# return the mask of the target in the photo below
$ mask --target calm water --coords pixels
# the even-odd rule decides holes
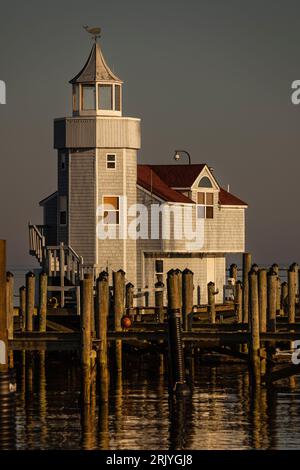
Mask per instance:
[[[193,398],[175,402],[169,401],[165,379],[160,374],[155,359],[148,358],[143,362],[151,365],[151,369],[143,367],[141,360],[133,362],[125,357],[126,366],[123,372],[123,380],[118,377],[112,377],[109,404],[99,407],[95,396],[91,405],[80,412],[80,370],[75,357],[48,353],[37,353],[33,356],[17,353],[15,359],[18,385],[16,415],[16,449],[23,449],[192,449],[248,449],[252,448],[293,449],[300,448],[300,381],[298,377],[286,381],[268,390],[263,389],[252,398],[249,393],[249,379],[247,369],[244,365],[232,364],[214,366],[198,365],[195,372]]]

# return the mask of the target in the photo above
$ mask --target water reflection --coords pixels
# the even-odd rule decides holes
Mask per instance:
[[[234,364],[208,366],[195,361],[189,374],[194,377],[193,395],[188,398],[177,400],[168,396],[166,376],[161,374],[161,358],[147,357],[144,361],[124,356],[124,370],[117,372],[110,371],[109,383],[107,371],[94,371],[90,391],[90,403],[83,406],[81,398],[81,373],[76,356],[41,352],[33,353],[21,351],[15,354],[14,362],[17,373],[16,444],[18,449],[159,449],[167,450],[194,449],[237,449],[298,448],[300,444],[300,418],[299,414],[300,392],[300,378],[295,377],[269,389],[262,387],[250,390],[248,370],[244,365]]]

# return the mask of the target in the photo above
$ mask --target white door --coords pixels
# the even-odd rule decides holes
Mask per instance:
[[[207,260],[207,283],[212,282],[216,283],[215,282],[215,258],[213,257],[208,257]]]

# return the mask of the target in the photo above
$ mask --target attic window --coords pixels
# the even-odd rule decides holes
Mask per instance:
[[[116,155],[114,154],[107,154],[106,157],[106,168],[109,169],[115,169],[116,167]]]
[[[200,180],[198,187],[205,188],[211,188],[213,187],[211,182],[209,178],[205,176]]]

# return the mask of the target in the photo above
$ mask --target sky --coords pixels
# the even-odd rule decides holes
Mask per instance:
[[[300,3],[296,0],[166,0],[162,1],[126,0],[18,1],[0,2],[0,79],[5,81],[7,88],[7,104],[0,106],[0,237],[8,240],[8,265],[13,266],[31,266],[35,261],[28,254],[28,221],[42,224],[42,211],[37,202],[56,189],[56,157],[53,147],[53,119],[71,114],[71,87],[68,82],[83,67],[93,43],[81,25],[102,26],[101,47],[105,57],[114,72],[124,80],[123,115],[142,118],[142,148],[138,156],[141,163],[172,163],[174,148],[188,149],[194,163],[206,163],[214,168],[214,174],[220,183],[249,204],[247,212],[246,247],[258,264],[300,262],[300,163],[299,158],[300,128],[300,107],[291,103],[291,83],[300,78]]]

